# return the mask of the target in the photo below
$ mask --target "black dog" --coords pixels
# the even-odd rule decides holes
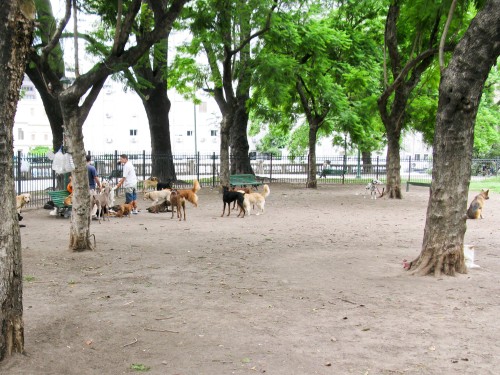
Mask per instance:
[[[243,213],[242,219],[245,215],[244,202],[244,194],[240,192],[232,191],[231,192],[227,186],[223,186],[223,201],[224,203],[223,212],[221,216],[222,217],[224,216],[226,204],[227,204],[228,208],[228,212],[227,217],[228,215],[229,217],[231,208],[230,207],[230,203],[235,202],[235,200],[237,204],[240,209],[240,211],[238,215],[238,217]]]
[[[165,189],[171,189],[172,187],[172,183],[170,180],[166,182],[158,182],[157,185],[157,190],[159,191]]]
[[[18,212],[18,221],[22,221],[23,220],[23,216],[21,216]],[[19,223],[19,227],[26,227],[26,225],[20,224]]]

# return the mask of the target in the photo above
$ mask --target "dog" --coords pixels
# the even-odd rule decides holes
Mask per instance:
[[[172,204],[168,201],[162,201],[164,202],[152,206],[147,208],[147,211],[151,213],[158,213],[163,212],[167,212],[169,211],[168,207]]]
[[[483,218],[482,213],[485,201],[489,199],[488,192],[489,194],[489,190],[490,189],[486,190],[482,189],[480,194],[477,195],[472,201],[467,211],[467,217],[470,219],[476,219]]]
[[[241,187],[237,188],[232,186],[231,191],[237,191],[241,192],[245,194],[249,194],[253,192],[252,191],[250,188],[246,187]],[[236,200],[234,203],[233,201],[233,207],[231,208],[235,209],[236,205]]]
[[[73,195],[72,193],[66,197],[63,202],[65,206],[69,206],[72,205],[72,201]]]
[[[20,215],[21,212],[21,209],[28,203],[30,202],[31,198],[31,194],[29,193],[24,193],[17,196],[16,197],[16,207],[17,211]]]
[[[157,204],[161,201],[169,201],[170,199],[171,190],[169,189],[164,189],[159,191],[155,191],[145,192],[144,195],[143,199],[145,200],[149,200],[153,201],[153,205]]]
[[[266,183],[263,187],[263,193],[261,194],[256,192],[248,194],[244,194],[244,207],[250,216],[251,210],[252,205],[256,205],[259,210],[260,208],[260,214],[258,211],[256,215],[263,214],[264,213],[265,199],[270,193],[270,189]]]
[[[91,206],[93,209],[94,203],[97,207],[96,214],[100,224],[101,222],[101,216],[103,216],[103,212],[106,212],[109,222],[109,210],[112,205],[111,196],[113,190],[108,186],[107,186],[102,189],[101,193],[97,194],[91,194]]]
[[[196,207],[198,206],[198,197],[196,193],[201,189],[201,187],[197,179],[193,180],[193,185],[192,189],[184,189],[178,190],[178,192],[182,198],[183,197],[186,201],[187,200],[191,203]]]
[[[374,179],[366,185],[365,189],[365,193],[368,191],[370,192],[370,199],[377,199],[377,193],[378,191],[376,186],[382,184],[382,182],[378,180]],[[362,194],[364,195],[364,198],[366,198],[365,194]]]
[[[225,186],[222,187],[223,191],[223,204],[224,202],[223,211],[221,217],[223,217],[225,212],[226,205],[227,203],[228,208],[228,212],[227,216],[231,215],[230,214],[231,208],[231,203],[236,201],[240,212],[238,213],[238,217],[243,213],[242,219],[243,218],[244,218],[246,211],[245,212],[244,201],[244,194],[240,192],[236,191],[230,191],[229,187]]]
[[[156,177],[151,177],[148,179],[146,179],[142,181],[142,190],[144,194],[145,190],[150,190],[148,189],[153,188],[153,190],[157,190],[157,186],[159,182],[158,178]]]
[[[172,183],[171,181],[163,182],[158,181],[157,183],[156,190],[159,191],[166,189],[172,189]]]
[[[181,209],[182,208],[184,216],[184,221],[186,220],[185,205],[186,199],[183,197],[181,195],[177,190],[173,189],[171,192],[170,198],[170,202],[172,206],[172,214],[171,218],[175,217],[174,216],[174,207],[176,208],[177,214],[179,221],[182,220],[182,216]]]
[[[23,216],[21,216],[18,212],[18,220],[19,222],[23,220]],[[19,225],[20,229],[22,227],[26,227],[26,225],[20,224]]]
[[[131,213],[133,209],[133,206],[130,204],[121,204],[116,211],[115,217],[121,217],[126,216],[130,218],[131,217]]]

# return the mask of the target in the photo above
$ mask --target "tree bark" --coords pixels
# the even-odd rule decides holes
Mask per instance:
[[[157,82],[154,89],[148,90],[147,95],[143,97],[142,101],[147,115],[150,129],[152,153],[153,157],[152,162],[152,176],[158,177],[162,181],[176,181],[176,175],[171,145],[171,141],[169,123],[169,115],[171,103],[168,97],[165,81]]]
[[[400,171],[401,167],[400,162],[400,149],[399,145],[401,132],[400,127],[394,124],[389,123],[386,125],[388,142],[387,147],[386,174],[386,184],[387,196],[390,198],[402,199],[401,184],[401,178]]]
[[[448,66],[443,72],[439,89],[439,100],[433,149],[433,169],[431,189],[426,218],[422,250],[418,258],[411,262],[409,269],[419,275],[453,275],[467,272],[464,260],[463,244],[466,227],[466,217],[467,199],[470,180],[475,121],[484,85],[492,66],[495,64],[500,53],[500,0],[489,0],[472,21],[468,29],[459,43]]]
[[[372,163],[371,152],[369,151],[363,151],[361,152],[362,156],[363,172],[364,173],[372,173],[373,169]]]
[[[13,133],[14,119],[19,96],[19,92],[23,79],[25,66],[33,33],[33,21],[35,14],[35,6],[31,0],[12,1],[3,2],[0,11],[0,68],[2,72],[0,76],[0,135],[0,194],[4,198],[0,208],[0,239],[0,361],[14,353],[22,353],[24,349],[24,336],[22,274],[21,241],[16,209],[16,203],[13,176]]]
[[[232,124],[230,132],[231,158],[231,174],[253,174],[253,170],[250,163],[249,152],[249,147],[247,133],[247,129],[249,116],[246,107],[246,103],[248,96],[245,97],[239,96],[237,102],[237,108],[234,117],[233,126]]]
[[[309,144],[308,171],[308,175],[306,185],[307,188],[312,188],[317,189],[317,179],[316,156],[316,152],[317,134],[319,127],[315,122],[309,124],[309,141],[308,139]]]

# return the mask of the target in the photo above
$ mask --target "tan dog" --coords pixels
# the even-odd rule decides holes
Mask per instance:
[[[179,219],[179,221],[182,220],[182,216],[181,209],[182,208],[184,216],[184,221],[186,220],[185,205],[186,199],[182,197],[178,191],[174,189],[173,189],[170,196],[170,202],[172,206],[172,214],[171,218],[175,217],[174,216],[174,208],[175,206],[177,212],[177,216]]]
[[[181,196],[182,197],[190,202],[196,207],[198,206],[198,197],[196,193],[201,189],[201,187],[198,181],[199,180],[194,179],[193,185],[192,189],[186,189],[178,190],[178,192]]]
[[[30,193],[24,193],[17,196],[16,197],[16,205],[17,211],[20,215],[21,212],[21,209],[28,203],[30,202],[31,198],[31,197]]]
[[[149,200],[153,201],[153,205],[155,205],[162,201],[169,201],[170,199],[171,190],[169,189],[163,189],[165,190],[156,191],[152,191],[144,193],[144,200]]]
[[[116,217],[120,217],[127,216],[130,218],[131,215],[130,215],[133,209],[133,206],[130,204],[121,204],[115,215]]]
[[[72,193],[66,197],[63,202],[65,206],[71,206],[72,204],[72,200],[73,196]]]
[[[263,185],[263,194],[257,193],[244,194],[244,204],[245,212],[246,210],[250,216],[250,214],[252,205],[256,205],[259,210],[260,208],[260,213],[264,213],[265,199],[270,193],[270,189],[268,185],[267,184]],[[258,213],[255,215],[259,215],[259,211]]]
[[[143,187],[142,191],[145,192],[145,190],[147,190],[151,188],[153,188],[153,190],[156,190],[159,181],[157,177],[149,177],[151,178],[142,181]]]
[[[483,218],[482,213],[482,211],[484,206],[485,200],[489,199],[488,192],[489,194],[489,189],[487,190],[481,190],[481,193],[474,198],[469,207],[467,211],[467,215],[469,219],[476,219]]]

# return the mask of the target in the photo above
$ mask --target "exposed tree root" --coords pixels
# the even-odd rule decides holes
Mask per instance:
[[[433,252],[433,250],[429,248],[423,251],[416,259],[409,263],[408,271],[413,275],[424,276],[431,274],[437,277],[442,276],[440,275],[454,276],[458,273],[465,274],[467,273],[463,251],[463,249],[455,247],[441,252]]]

